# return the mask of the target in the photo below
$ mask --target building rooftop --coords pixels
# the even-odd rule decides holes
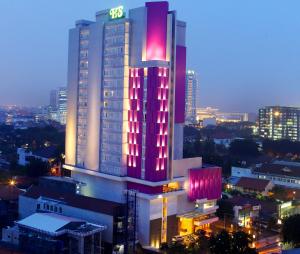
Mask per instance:
[[[20,194],[24,193],[25,192],[21,190],[14,185],[0,185],[0,200],[17,200]]]
[[[35,213],[25,218],[24,219],[17,222],[18,225],[31,228],[50,233],[56,233],[61,230],[65,227],[72,222],[82,222],[84,221],[80,220],[74,218],[68,217],[53,213]]]
[[[37,186],[31,186],[28,190],[23,196],[35,199],[42,197],[48,198],[62,202],[69,206],[79,208],[85,210],[93,211],[99,213],[103,213],[109,215],[114,215],[117,209],[121,209],[123,205],[119,203],[90,197],[69,193],[63,193],[44,188]]]
[[[260,213],[262,217],[269,218],[273,216],[274,214],[278,212],[276,203],[271,201],[264,201],[253,198],[246,197],[240,196],[235,196],[227,200],[234,206],[243,206],[247,205],[256,206],[260,205],[261,206]]]
[[[58,214],[52,213],[35,213],[17,222],[17,225],[23,227],[31,229],[35,231],[39,231],[53,236],[58,236],[67,233],[67,232],[76,235],[84,234],[82,235],[88,235],[97,231],[98,232],[103,231],[106,227],[104,226],[86,223],[85,221],[70,217],[64,216]]]
[[[264,163],[266,164],[262,164],[261,167],[256,168],[255,167],[254,172],[260,174],[260,173],[264,174],[279,175],[285,176],[296,177],[296,178],[300,177],[300,166],[290,165],[281,164],[275,163],[277,164],[271,163]]]
[[[241,177],[238,181],[235,186],[238,187],[240,187],[246,189],[250,189],[262,192],[263,190],[264,192],[267,186],[271,181],[269,180],[267,180],[255,178]]]
[[[79,183],[79,181],[77,181],[74,179],[70,177],[66,177],[54,176],[42,176],[44,177],[40,177],[43,179],[55,181],[62,182],[74,183],[75,184]]]

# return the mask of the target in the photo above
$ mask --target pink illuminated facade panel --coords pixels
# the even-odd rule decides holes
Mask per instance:
[[[186,47],[182,46],[177,46],[176,49],[176,78],[175,99],[175,123],[184,123],[185,119],[185,95],[185,91],[186,71]]]
[[[128,122],[128,143],[127,160],[128,176],[137,178],[141,178],[141,174],[142,138],[143,114],[143,95],[144,73],[144,68],[131,68],[129,75],[129,99]]]
[[[221,172],[221,168],[219,167],[205,167],[207,168],[194,169],[190,169],[189,172],[189,186],[188,197],[190,201],[194,201],[198,199],[207,199],[209,200],[218,199],[221,197],[222,179]]]
[[[147,12],[147,32],[146,55],[146,60],[166,60],[166,54],[167,32],[167,24],[168,6],[168,2],[146,2]]]
[[[133,189],[138,191],[142,193],[154,195],[155,194],[159,194],[163,192],[163,186],[156,186],[154,187],[141,184],[132,182],[127,182],[127,189]]]
[[[168,146],[168,95],[168,88],[169,72],[168,68],[155,67],[148,68],[147,86],[146,129],[146,142],[145,165],[145,180],[154,181],[159,181],[166,180],[167,176]]]

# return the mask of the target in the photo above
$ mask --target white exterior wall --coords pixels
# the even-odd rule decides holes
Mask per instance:
[[[150,204],[149,200],[146,199],[138,198],[138,238],[141,244],[145,246],[149,246],[150,244]]]
[[[102,225],[107,226],[107,228],[102,234],[103,240],[107,242],[112,243],[113,237],[113,217],[109,215],[98,213],[91,211],[78,208],[76,208],[68,206],[61,204],[62,210],[62,215],[63,215],[80,219],[84,220],[88,222]]]
[[[76,165],[76,158],[77,136],[77,113],[78,79],[78,70],[79,62],[78,64],[79,54],[79,27],[71,29],[69,33],[69,41],[68,64],[68,85],[67,92],[68,96],[67,109],[66,137],[65,158],[65,164]]]
[[[100,171],[108,174],[120,176],[126,175],[127,132],[128,122],[127,123],[128,107],[128,79],[129,71],[128,67],[129,55],[129,22],[125,20],[106,23],[104,30],[103,57],[103,76],[102,80],[103,92],[102,90],[103,103],[101,103],[101,137],[100,141],[101,145],[101,162]]]
[[[99,177],[93,175],[85,174],[73,171],[72,172],[72,178],[80,182],[82,182],[87,185],[81,187],[80,192],[81,195],[103,199],[121,203],[125,202],[124,190],[126,189],[126,182],[116,181]]]
[[[129,10],[129,17],[131,21],[130,44],[131,45],[130,52],[130,66],[143,66],[142,60],[146,60],[146,21],[146,15],[147,11],[145,7],[139,7],[141,8],[137,8]]]
[[[100,129],[100,106],[101,82],[102,72],[100,71],[102,68],[102,51],[103,23],[94,23],[89,26],[90,33],[89,40],[89,44],[88,67],[89,68],[88,75],[88,106],[87,129],[87,143],[85,165],[86,168],[92,170],[99,170],[99,165]]]
[[[18,208],[19,214],[19,219],[23,219],[31,215],[36,212],[37,205],[37,201],[34,199],[30,198],[20,195],[19,198],[19,204]]]
[[[193,158],[187,158],[178,160],[174,160],[172,161],[173,165],[173,176],[176,177],[184,176],[188,176],[188,170],[194,168],[201,168],[202,166],[202,157],[195,157]]]
[[[138,234],[140,242],[144,246],[151,246],[150,239],[150,221],[157,219],[162,219],[162,198],[157,196],[155,198],[149,199],[138,197]],[[195,205],[193,202],[189,202],[187,197],[187,193],[181,194],[179,195],[174,193],[174,195],[170,194],[167,196],[167,216],[176,215],[185,213],[193,211],[195,209]]]
[[[178,204],[177,209],[177,214],[183,214],[194,210],[195,208],[195,203],[193,202],[189,202],[188,197],[186,192],[185,194],[178,196],[177,200]]]
[[[183,158],[183,134],[184,124],[174,124],[174,136],[173,153],[173,159],[175,160],[179,160]]]

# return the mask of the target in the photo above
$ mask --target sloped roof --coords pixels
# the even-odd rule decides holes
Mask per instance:
[[[62,228],[66,227],[69,223],[74,222],[82,222],[84,221],[80,220],[74,218],[68,217],[53,213],[35,213],[24,219],[17,222],[18,225],[31,228],[37,230],[43,231],[49,233],[54,234],[61,230]]]
[[[254,169],[254,172],[257,173],[261,173],[275,175],[281,175],[300,178],[300,166],[295,166],[289,165],[265,163],[261,167]]]
[[[261,179],[255,178],[241,177],[239,181],[236,184],[237,187],[240,187],[246,189],[250,189],[260,191],[265,191],[265,190],[267,186],[270,182],[270,180]]]

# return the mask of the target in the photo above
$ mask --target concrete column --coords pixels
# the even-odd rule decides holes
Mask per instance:
[[[84,237],[80,237],[79,239],[78,250],[79,254],[84,254]]]
[[[100,233],[99,238],[99,254],[102,254],[102,245],[101,247],[102,241],[102,234],[100,231],[99,235]]]
[[[95,254],[95,239],[94,234],[90,237],[92,237],[92,241],[91,252],[93,254]]]

